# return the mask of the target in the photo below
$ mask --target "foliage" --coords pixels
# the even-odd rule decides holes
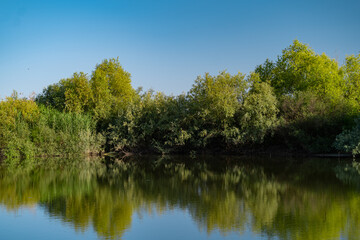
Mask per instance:
[[[274,73],[275,75],[274,69],[276,66],[274,62],[268,59],[266,59],[264,63],[260,65],[258,65],[255,69],[255,73],[257,73],[262,81],[271,84],[275,77]]]
[[[326,97],[333,101],[341,99],[344,87],[339,66],[336,61],[331,59],[326,54],[317,54],[305,44],[300,43],[297,39],[288,48],[284,49],[281,56],[279,56],[275,64],[267,60],[264,65],[258,66],[256,72],[260,73],[263,81],[269,81],[274,88],[276,93],[280,95],[292,94],[298,91],[303,91],[310,90],[319,96]]]
[[[103,137],[100,134],[96,133],[96,122],[92,120],[91,116],[87,115],[83,115],[76,113],[69,113],[61,112],[43,107],[41,113],[37,126],[33,130],[32,138],[34,143],[38,149],[40,155],[65,155],[81,153],[99,152],[101,150],[100,146],[104,143]]]
[[[74,73],[73,77],[60,82],[65,90],[65,109],[70,112],[74,112],[79,113],[88,112],[92,99],[92,94],[91,90],[86,74],[81,72],[79,73]]]
[[[211,76],[210,74],[206,73],[204,77],[198,77],[188,94],[189,101],[192,103],[192,107],[191,111],[195,112],[201,118],[206,119],[211,124],[215,125],[219,124],[224,125],[228,124],[233,121],[233,118],[243,100],[247,87],[247,83],[245,80],[245,75],[239,73],[233,76],[225,71],[216,76]]]
[[[352,126],[353,119],[360,114],[360,54],[347,56],[343,67],[325,54],[317,54],[307,45],[295,40],[289,47],[285,48],[275,62],[268,59],[247,76],[240,73],[233,75],[225,71],[213,76],[208,73],[198,77],[189,92],[175,96],[170,96],[150,90],[145,92],[135,91],[131,85],[131,76],[120,64],[118,59],[107,59],[97,65],[91,75],[80,72],[47,87],[36,98],[36,103],[57,111],[51,112],[56,118],[71,117],[65,121],[73,122],[83,118],[96,124],[96,132],[106,136],[105,151],[133,151],[165,153],[207,151],[241,151],[260,147],[265,148],[276,144],[282,149],[298,150],[309,153],[320,152],[332,152],[346,149],[333,144],[337,135]],[[30,103],[9,99],[4,102],[0,114],[3,121],[0,125],[3,136],[10,136],[12,132],[20,131],[25,127],[15,126],[17,121],[24,121],[25,125],[40,122],[48,136],[53,136],[55,130],[49,130],[48,121],[41,118],[38,110],[31,114],[32,108],[38,108],[34,102]],[[29,144],[17,139],[10,149],[32,149]],[[54,137],[51,141],[54,147],[48,146],[53,152],[60,139]],[[76,140],[69,138],[69,150],[73,145],[75,151]],[[34,131],[30,130],[31,142],[35,139],[45,144],[41,138],[33,138]],[[0,145],[1,149],[6,148],[6,140],[1,140]],[[82,129],[90,136],[94,136],[95,132]],[[44,117],[50,117],[43,112]],[[83,146],[79,149],[88,148]]]
[[[73,74],[72,78],[62,79],[57,83],[49,86],[43,90],[42,94],[38,95],[36,99],[37,103],[54,108],[60,111],[65,110],[69,112],[85,113],[89,113],[93,115],[95,119],[105,119],[110,117],[120,111],[126,108],[128,104],[132,101],[136,94],[131,84],[130,74],[123,69],[117,59],[111,59],[107,60],[104,60],[101,64],[97,65],[89,80],[86,74],[82,72]]]
[[[283,121],[282,127],[278,129],[278,136],[283,136],[286,145],[295,148],[312,152],[327,152],[334,151],[332,145],[336,136],[341,132],[344,127],[348,127],[354,117],[359,114],[360,106],[358,99],[360,82],[359,76],[360,68],[360,57],[352,55],[347,57],[344,65],[340,67],[336,61],[323,54],[317,54],[307,45],[295,40],[292,45],[283,50],[282,55],[279,56],[276,62],[266,60],[264,64],[257,66],[255,72],[259,74],[261,81],[270,83],[273,87],[280,104],[280,120]]]
[[[104,119],[108,117],[113,113],[117,113],[119,111],[126,108],[127,105],[131,102],[135,95],[135,92],[131,85],[130,73],[126,72],[121,66],[118,59],[110,59],[108,60],[104,60],[101,64],[97,65],[92,75],[90,82],[91,87],[93,95],[93,101],[91,107],[91,113],[97,118]]]
[[[345,130],[336,137],[336,141],[334,143],[335,148],[340,151],[349,152],[351,152],[354,156],[358,154],[360,154],[360,118],[355,119],[355,126],[350,130]]]
[[[170,149],[175,150],[184,146],[186,141],[191,137],[185,128],[184,120],[186,116],[186,109],[185,105],[187,104],[185,97],[181,95],[177,97],[168,97],[161,93],[156,93],[149,91],[141,95],[141,98],[132,104],[124,111],[115,118],[113,120],[108,130],[108,137],[115,150],[133,150],[136,148],[149,148],[154,151],[164,153],[170,151]]]
[[[76,112],[80,113],[88,111],[92,100],[92,94],[88,80],[86,74],[81,72],[79,73],[74,73],[72,78],[62,79],[58,83],[51,85],[44,89],[42,93],[37,96],[36,101],[39,104],[51,107],[60,111],[66,110],[72,112]]]
[[[0,156],[3,155],[12,158],[16,159],[23,158],[31,158],[34,154],[34,148],[29,140],[31,132],[29,130],[28,126],[34,126],[38,120],[40,115],[40,111],[37,105],[33,100],[21,99],[18,96],[16,91],[12,96],[7,98],[3,101],[0,102]]]
[[[343,127],[349,125],[352,118],[349,114],[349,109],[347,105],[339,103],[337,106],[333,106],[329,101],[325,101],[311,91],[306,91],[304,92],[297,92],[292,96],[284,96],[280,102],[280,115],[281,113],[283,123],[280,132],[289,147],[300,150],[304,150],[308,152],[328,152],[332,151],[332,143],[334,142],[336,135],[340,133]]]
[[[15,122],[18,117],[22,117],[26,121],[30,123],[34,123],[38,120],[39,116],[39,110],[37,104],[32,100],[28,100],[23,98],[19,98],[16,92],[10,97],[7,97],[4,101],[0,101],[0,126],[3,131],[6,128],[11,128],[9,129],[15,128]]]
[[[346,57],[346,60],[344,65],[342,69],[344,73],[345,87],[345,93],[344,95],[346,99],[348,99],[349,103],[355,111],[355,113],[359,113],[360,111],[360,54],[356,55],[351,55]]]
[[[102,136],[96,133],[96,123],[90,116],[77,113],[70,113],[60,112],[57,110],[44,107],[38,107],[33,100],[21,99],[12,97],[0,102],[0,153],[4,156],[7,163],[16,165],[22,163],[22,161],[33,161],[36,156],[43,156],[64,155],[95,152],[100,151],[100,147],[104,141]]]
[[[186,121],[189,129],[188,131],[192,137],[190,140],[191,146],[197,148],[212,147],[217,146],[217,148],[228,144],[232,142],[238,143],[238,139],[241,134],[237,125],[235,116],[240,110],[244,100],[248,86],[247,82],[244,75],[240,73],[232,75],[224,71],[216,76],[212,76],[206,72],[204,77],[198,77],[187,95],[188,107],[188,114]]]
[[[275,96],[271,87],[268,83],[264,82],[260,82],[259,76],[255,73],[250,75],[250,82],[252,82],[252,86],[250,92],[246,97],[243,105],[241,111],[241,115],[239,120],[243,141],[247,143],[262,143],[266,135],[274,132],[274,131],[278,125],[279,121],[277,116],[279,111],[277,106],[278,102]]]
[[[64,110],[66,101],[65,96],[65,89],[63,85],[62,86],[63,81],[59,81],[61,82],[50,85],[43,89],[42,93],[36,96],[36,103],[42,105],[51,107],[60,111]]]

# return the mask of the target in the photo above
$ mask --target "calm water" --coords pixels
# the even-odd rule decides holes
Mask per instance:
[[[273,159],[241,159],[233,157],[212,157],[193,159],[184,157],[170,158],[148,157],[141,159],[130,158],[121,160],[97,159],[60,159],[42,160],[39,164],[29,163],[19,167],[1,167],[0,172],[0,239],[183,239],[360,239],[360,165],[356,163],[322,159],[305,160]]]

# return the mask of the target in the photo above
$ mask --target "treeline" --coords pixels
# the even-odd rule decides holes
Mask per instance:
[[[176,96],[168,96],[160,92],[136,90],[131,86],[131,75],[121,67],[118,59],[105,60],[95,68],[91,75],[76,72],[72,77],[47,87],[34,99],[8,98],[0,104],[1,129],[0,146],[3,155],[8,157],[15,155],[27,156],[24,149],[35,149],[36,154],[47,154],[45,142],[55,144],[52,153],[74,152],[74,146],[81,145],[76,151],[97,151],[100,145],[105,151],[171,153],[188,152],[193,153],[207,151],[234,152],[263,151],[292,151],[306,153],[351,152],[355,155],[360,151],[360,120],[356,120],[360,113],[360,54],[348,56],[342,66],[324,54],[319,55],[306,45],[295,40],[292,45],[284,49],[275,62],[267,60],[247,76],[240,73],[232,75],[224,71],[215,76],[207,74],[198,77],[192,87],[187,93]],[[38,140],[52,135],[39,129],[45,127],[55,136],[45,141]],[[12,133],[18,138],[28,142],[13,144]],[[82,138],[84,130],[89,138]],[[73,142],[69,144],[66,133]]]

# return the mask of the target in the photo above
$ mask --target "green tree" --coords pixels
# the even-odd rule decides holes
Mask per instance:
[[[345,97],[349,102],[352,107],[355,111],[357,114],[360,110],[360,54],[356,55],[351,55],[346,57],[346,60],[344,65],[342,69],[344,73],[345,87]]]
[[[6,100],[0,102],[0,162],[2,157],[13,158],[17,161],[21,158],[29,159],[34,156],[35,149],[30,137],[31,133],[30,126],[35,126],[40,116],[40,110],[34,101],[23,98],[19,98],[16,92],[14,92],[13,96],[6,98]]]
[[[122,67],[117,59],[110,59],[108,60],[104,60],[101,64],[97,65],[92,75],[90,82],[91,87],[93,94],[92,111],[95,117],[100,118],[105,118],[116,112],[125,108],[131,102],[137,92],[132,88],[131,83],[130,73],[126,72]]]
[[[192,103],[193,111],[197,112],[202,117],[206,118],[216,124],[226,124],[231,121],[243,100],[248,84],[245,79],[245,75],[240,73],[232,75],[224,71],[216,76],[212,76],[207,72],[204,77],[198,77],[192,87],[188,94],[188,98]]]
[[[78,113],[87,112],[92,98],[92,94],[90,86],[86,74],[82,72],[78,73],[74,73],[72,78],[65,79],[60,81],[60,83],[65,89],[65,109],[71,112],[76,112]]]
[[[307,45],[295,40],[292,45],[283,50],[275,64],[267,60],[264,64],[257,67],[256,72],[259,73],[262,81],[270,81],[275,91],[278,95],[293,94],[298,91],[303,91],[310,90],[322,97],[326,97],[335,102],[343,97],[344,86],[340,69],[337,62],[324,54],[317,54]]]
[[[334,144],[337,150],[344,152],[351,152],[354,156],[358,154],[360,154],[360,118],[359,118],[355,120],[355,126],[350,130],[345,130],[340,134],[336,137]]]
[[[65,101],[66,103],[65,96],[65,92],[66,90],[64,86],[63,86],[60,81],[59,83],[54,84],[47,86],[49,87],[44,88],[41,94],[37,95],[36,100],[37,103],[40,104],[47,106],[50,106],[62,112],[65,108]]]
[[[253,83],[250,92],[246,97],[243,105],[241,110],[240,125],[242,137],[242,141],[246,142],[255,143],[262,143],[266,134],[273,132],[279,123],[278,116],[277,117],[279,111],[277,106],[278,102],[273,92],[272,88],[269,84],[265,82],[261,82],[258,74],[252,73],[249,77],[249,81]]]
[[[216,76],[211,76],[210,74],[206,73],[204,77],[198,77],[187,95],[189,112],[188,116],[186,120],[189,128],[189,134],[193,135],[190,140],[192,146],[202,148],[212,143],[217,147],[221,147],[226,141],[227,145],[235,142],[239,135],[239,129],[234,126],[235,120],[234,116],[241,106],[244,100],[244,97],[248,88],[248,83],[245,78],[245,75],[240,73],[232,75],[224,71]]]
[[[186,142],[190,137],[186,129],[189,126],[185,124],[187,115],[186,106],[186,100],[184,94],[176,97],[168,96],[159,92],[148,91],[141,95],[141,98],[132,103],[129,107],[115,118],[108,129],[108,134],[109,142],[115,150],[121,150],[150,149],[157,152],[163,153],[167,153],[171,151],[175,151],[184,146]]]
[[[264,63],[260,65],[258,65],[255,69],[255,73],[259,74],[260,79],[265,82],[271,83],[273,80],[275,76],[274,73],[275,63],[272,61],[268,59],[266,59]]]

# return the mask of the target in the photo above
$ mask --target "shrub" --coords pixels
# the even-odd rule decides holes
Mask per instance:
[[[19,164],[25,161],[33,161],[36,156],[43,155],[49,156],[56,155],[65,155],[87,153],[100,151],[101,147],[104,143],[104,139],[101,135],[96,133],[96,122],[89,115],[74,113],[67,113],[52,109],[43,106],[39,108],[33,100],[24,99],[20,99],[14,96],[0,102],[0,151],[5,160],[9,164]]]
[[[249,93],[245,98],[244,103],[241,109],[239,122],[241,131],[242,138],[241,142],[246,143],[263,143],[264,137],[268,134],[272,134],[279,123],[278,116],[279,111],[277,106],[278,102],[273,92],[272,88],[269,84],[265,82],[261,82],[257,74],[252,74],[250,77],[253,84],[251,89]]]
[[[354,156],[360,153],[360,118],[355,119],[355,125],[352,129],[348,130],[345,130],[337,136],[335,141],[334,143],[334,147],[338,150],[344,152],[349,152],[353,154]]]
[[[284,138],[289,147],[294,149],[303,150],[314,153],[315,152],[329,152],[333,151],[332,144],[338,134],[342,131],[343,127],[348,125],[351,121],[352,117],[349,113],[346,103],[340,103],[336,106],[332,105],[332,103],[310,91],[304,92],[297,92],[292,96],[285,96],[281,99],[280,112],[283,122],[281,130],[281,134]]]

